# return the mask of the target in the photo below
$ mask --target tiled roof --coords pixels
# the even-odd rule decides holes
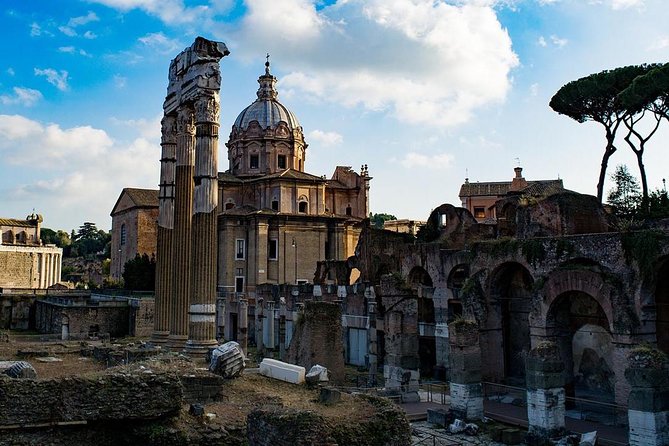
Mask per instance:
[[[30,222],[26,220],[13,219],[9,218],[0,218],[0,226],[8,226],[29,227],[34,227],[35,225]]]
[[[158,196],[158,190],[150,189],[128,188],[124,188],[124,191],[137,207],[158,207],[159,203]]]
[[[459,194],[460,197],[485,196],[503,196],[509,194],[512,182],[509,181],[505,182],[486,182],[466,183],[462,184]],[[522,194],[536,196],[547,196],[564,190],[562,179],[556,180],[542,180],[528,181],[528,186],[517,192]]]

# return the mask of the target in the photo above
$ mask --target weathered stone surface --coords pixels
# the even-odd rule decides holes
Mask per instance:
[[[450,386],[451,410],[457,418],[462,418],[466,420],[480,420],[483,415],[483,404],[482,387],[480,383],[476,384],[462,384],[451,382]]]
[[[219,346],[211,352],[209,362],[209,370],[226,378],[233,378],[239,376],[242,372],[245,366],[245,355],[238,343],[233,341],[229,341]]]
[[[327,387],[321,387],[319,397],[319,402],[326,404],[334,404],[338,402],[341,398],[341,392],[335,388]]]
[[[15,425],[71,421],[87,421],[149,419],[172,414],[180,409],[182,398],[182,388],[177,376],[172,373],[153,373],[146,370],[111,369],[105,372],[83,376],[57,379],[31,380],[13,380],[9,378],[0,378],[0,425]]]
[[[35,370],[31,364],[25,361],[0,361],[0,373],[1,373],[12,378],[37,378],[37,374]]]

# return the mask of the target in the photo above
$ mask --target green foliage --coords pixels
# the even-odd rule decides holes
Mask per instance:
[[[657,189],[649,194],[648,203],[648,209],[647,218],[669,218],[669,198],[666,190],[661,190]]]
[[[72,230],[72,244],[70,256],[74,257],[83,256],[83,257],[98,254],[104,254],[105,248],[111,240],[111,234],[102,230],[98,230],[93,222],[85,222],[76,233]]]
[[[46,244],[54,244],[61,248],[65,248],[71,245],[72,242],[68,233],[64,231],[60,230],[55,231],[51,229],[42,227],[40,230],[40,239]]]
[[[521,251],[527,262],[534,267],[539,263],[543,262],[546,257],[546,252],[545,248],[543,244],[540,240],[527,240],[521,243]]]
[[[618,218],[626,220],[632,220],[637,214],[638,209],[640,205],[641,197],[638,181],[629,171],[626,165],[617,165],[614,173],[609,177],[614,184],[613,188],[609,192],[607,198],[607,202],[613,207],[614,213]]]
[[[370,212],[370,222],[372,226],[378,229],[383,229],[385,221],[396,220],[398,219],[393,215],[385,213],[378,213],[372,215]]]
[[[139,291],[155,291],[155,275],[156,263],[155,258],[151,257],[151,258],[146,254],[140,256],[138,253],[135,258],[130,260],[125,263],[123,273],[123,277],[126,288],[129,289]]]
[[[655,230],[640,231],[624,233],[621,238],[622,247],[628,262],[635,261],[643,278],[650,279],[654,278],[655,274],[655,264],[660,254],[660,247],[662,243],[667,237],[663,232]]]

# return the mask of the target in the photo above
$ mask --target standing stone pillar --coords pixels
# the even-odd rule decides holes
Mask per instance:
[[[195,148],[194,190],[192,228],[191,290],[189,312],[189,337],[185,349],[187,353],[204,355],[211,347],[218,344],[215,337],[216,320],[217,236],[218,169],[217,156],[218,151],[219,109],[219,101],[218,92],[213,92],[199,98],[195,104],[196,133]]]
[[[259,355],[264,355],[264,301],[263,297],[256,300],[256,341],[257,351]]]
[[[217,306],[217,312],[216,316],[217,320],[217,339],[220,341],[225,339],[225,323],[227,315],[226,312],[226,296],[218,297],[217,298],[216,302]]]
[[[367,285],[364,293],[367,306],[368,326],[368,363],[369,367],[368,380],[368,385],[374,388],[377,384],[377,378],[378,362],[377,349],[376,310],[376,297],[372,286]]]
[[[481,356],[478,325],[474,321],[466,320],[459,320],[449,324],[449,336],[450,355],[449,359],[451,372],[450,383],[451,410],[457,418],[462,418],[466,420],[480,420],[483,415],[483,402],[481,378]]]
[[[286,356],[286,303],[284,300],[280,300],[279,321],[279,360],[285,360]]]
[[[178,110],[175,182],[175,204],[174,215],[173,248],[174,261],[173,268],[173,298],[171,311],[169,344],[172,349],[179,349],[183,348],[188,338],[188,310],[190,298],[191,258],[191,224],[193,193],[195,130],[193,111],[190,107],[182,107]]]
[[[561,436],[565,434],[565,411],[564,364],[561,359],[559,347],[555,343],[548,341],[543,341],[530,351],[526,360],[526,371],[528,428],[527,443],[531,445],[539,445],[548,444],[549,439]]]
[[[238,335],[239,342],[238,342],[244,353],[246,355],[248,351],[247,349],[248,341],[248,303],[246,299],[240,299],[238,307],[239,311],[238,315],[239,325],[239,337]]]
[[[267,313],[266,317],[268,321],[268,345],[265,347],[271,351],[269,352],[274,352],[276,344],[275,341],[275,331],[274,302],[270,300],[267,304],[266,313]]]
[[[159,209],[157,239],[156,274],[154,320],[154,330],[152,336],[154,343],[165,344],[169,335],[173,293],[173,264],[174,195],[175,183],[176,155],[176,117],[172,115],[165,115],[162,121],[162,134],[161,143],[162,149],[159,194]]]
[[[642,346],[636,348],[631,351],[628,358],[629,364],[625,372],[626,377],[631,386],[628,403],[629,439],[630,446],[669,446],[669,362],[667,356],[662,352],[654,348]]]

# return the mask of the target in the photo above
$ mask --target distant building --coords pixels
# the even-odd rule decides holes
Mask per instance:
[[[111,257],[110,274],[112,278],[118,280],[122,277],[124,265],[128,260],[132,260],[137,254],[142,255],[155,256],[156,251],[158,207],[158,190],[131,188],[124,188],[116,202],[111,213],[112,221]]]
[[[0,288],[44,289],[60,281],[62,258],[62,249],[52,245],[43,245],[40,236],[40,229],[43,219],[41,215],[33,213],[24,220],[5,218],[0,218]]]
[[[497,219],[495,208],[495,203],[500,199],[512,194],[547,195],[560,190],[564,190],[563,184],[561,179],[549,180],[539,180],[527,181],[522,175],[522,167],[514,168],[515,176],[512,181],[490,182],[482,182],[470,183],[468,177],[460,188],[459,197],[462,203],[462,207],[468,210],[479,223],[494,223]]]
[[[383,229],[393,231],[393,232],[404,233],[410,234],[415,236],[419,229],[426,224],[426,221],[413,220],[405,219],[400,219],[398,220],[390,220],[384,221],[384,225]]]

